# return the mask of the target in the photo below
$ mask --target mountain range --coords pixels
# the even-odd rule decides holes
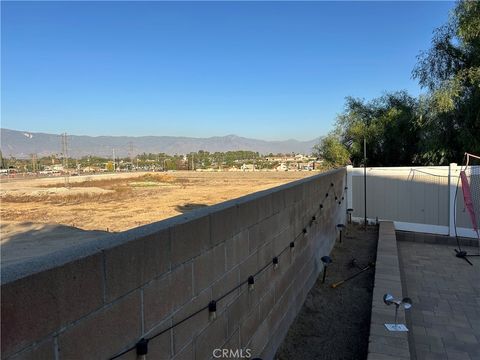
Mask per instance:
[[[111,157],[114,150],[117,157],[125,157],[142,153],[164,153],[172,155],[177,154],[184,154],[201,150],[212,152],[221,152],[239,150],[257,151],[261,154],[278,153],[297,153],[310,154],[314,145],[319,142],[319,138],[308,141],[300,141],[291,139],[283,141],[268,141],[241,137],[234,135],[220,136],[205,138],[162,136],[142,136],[138,137],[128,136],[87,136],[67,135],[67,141],[68,157],[78,158],[89,155],[96,156]],[[62,135],[6,129],[1,128],[0,147],[4,157],[28,158],[34,153],[39,157],[55,154],[62,155]]]

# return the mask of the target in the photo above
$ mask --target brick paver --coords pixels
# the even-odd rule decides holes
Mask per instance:
[[[480,257],[472,258],[473,266],[454,256],[454,247],[446,245],[429,244],[402,241],[398,243],[404,285],[404,295],[410,297],[413,302],[413,306],[407,315],[407,324],[410,329],[409,340],[412,358],[420,360],[427,359],[465,359],[469,360],[480,359]],[[471,253],[477,253],[477,249],[469,248],[464,249]]]

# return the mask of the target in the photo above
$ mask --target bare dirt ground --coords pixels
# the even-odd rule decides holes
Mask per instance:
[[[66,187],[63,177],[2,181],[0,189],[2,238],[8,237],[38,224],[61,224],[85,230],[120,231],[168,218],[193,209],[218,203],[316,174],[316,172],[185,172],[136,173],[70,177]]]
[[[374,269],[372,268],[334,289],[331,284],[338,282],[358,272],[357,268],[352,265],[351,260],[355,258],[359,266],[364,267],[369,263],[376,260],[377,226],[370,226],[366,232],[358,225],[349,225],[346,238],[341,243],[337,242],[331,254],[332,262],[328,269],[325,283],[322,283],[322,273],[310,292],[299,314],[290,328],[284,341],[278,350],[275,359],[280,360],[317,360],[321,359],[338,360],[362,360],[367,358],[370,321],[374,276]]]

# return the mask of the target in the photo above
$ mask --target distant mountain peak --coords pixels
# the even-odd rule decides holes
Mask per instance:
[[[242,150],[256,151],[262,154],[275,153],[300,153],[309,154],[318,140],[302,141],[291,139],[284,141],[270,141],[241,137],[234,134],[223,136],[217,136],[206,138],[180,137],[170,136],[86,136],[68,135],[68,153],[70,157],[77,158],[90,155],[95,156],[111,157],[114,148],[116,156],[123,157],[131,155],[132,147],[134,153],[154,153],[181,154],[202,150],[212,152],[220,152]],[[1,129],[1,149],[4,157],[10,157],[27,158],[34,154],[41,157],[62,153],[62,139],[60,134],[53,134],[5,129]]]

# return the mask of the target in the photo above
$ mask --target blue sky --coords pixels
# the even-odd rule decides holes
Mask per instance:
[[[387,91],[405,89],[415,96],[421,92],[411,74],[418,52],[429,48],[433,30],[447,21],[453,2],[92,2],[2,2],[1,86],[2,94],[2,127],[21,130],[88,135],[161,135],[204,137],[230,134],[272,140],[293,138],[305,141],[325,134],[332,128],[336,115],[343,110],[345,96],[353,96],[368,99]]]

